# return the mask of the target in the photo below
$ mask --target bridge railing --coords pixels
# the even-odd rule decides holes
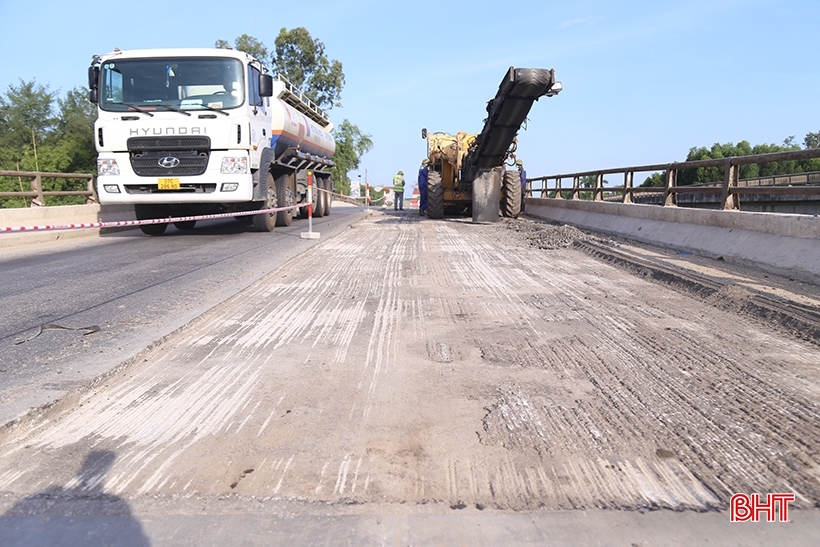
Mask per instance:
[[[46,196],[81,196],[86,198],[86,203],[97,203],[98,199],[95,187],[95,175],[80,173],[54,173],[44,172],[10,171],[0,170],[0,179],[16,179],[21,190],[9,191],[0,191],[0,198],[22,198],[28,201],[31,207],[46,206]],[[45,181],[57,179],[72,181],[85,181],[79,184],[73,183],[82,189],[71,190],[50,190]],[[28,188],[23,188],[23,180]]]
[[[723,209],[740,210],[740,196],[756,194],[781,195],[820,196],[820,177],[805,176],[801,186],[792,186],[788,184],[798,184],[797,179],[800,175],[791,175],[793,182],[786,182],[784,186],[780,179],[790,176],[760,177],[757,184],[741,184],[739,177],[740,166],[744,165],[820,158],[820,149],[801,150],[725,158],[617,168],[545,176],[527,179],[525,195],[529,197],[549,197],[552,193],[556,199],[565,199],[563,193],[570,193],[570,199],[581,199],[584,192],[596,201],[610,200],[619,195],[622,203],[634,203],[634,196],[639,193],[660,195],[662,206],[676,206],[678,194],[719,194]],[[683,169],[694,169],[708,167],[724,167],[724,180],[719,184],[677,186],[678,172]],[[665,187],[635,187],[633,183],[635,173],[665,171]],[[624,182],[621,187],[604,187],[604,175],[622,174]],[[581,178],[595,176],[595,186],[590,188],[580,187]],[[562,181],[572,179],[572,187],[562,187]]]

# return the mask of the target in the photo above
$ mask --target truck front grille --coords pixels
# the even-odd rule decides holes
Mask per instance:
[[[128,139],[127,143],[131,164],[134,171],[138,176],[153,177],[166,177],[195,176],[203,174],[207,169],[210,152],[210,138],[206,136],[169,136],[167,137],[133,137]]]

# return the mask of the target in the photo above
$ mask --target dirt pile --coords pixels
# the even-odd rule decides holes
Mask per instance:
[[[538,221],[526,219],[513,219],[505,218],[499,224],[503,229],[513,231],[523,241],[540,249],[551,250],[566,248],[573,246],[577,241],[594,241],[600,243],[607,242],[612,243],[611,239],[591,234],[573,226],[562,224],[556,222]]]

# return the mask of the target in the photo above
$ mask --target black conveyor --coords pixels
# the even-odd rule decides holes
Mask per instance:
[[[487,104],[488,115],[484,127],[467,154],[462,169],[462,181],[469,183],[477,176],[478,170],[501,166],[508,150],[535,101],[542,96],[549,94],[555,82],[554,70],[511,67],[500,85],[496,97]]]

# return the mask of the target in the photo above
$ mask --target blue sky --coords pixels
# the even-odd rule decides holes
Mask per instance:
[[[232,41],[243,32],[257,37],[271,49],[279,29],[303,26],[324,43],[328,57],[342,61],[347,82],[342,94],[343,107],[330,111],[336,124],[346,117],[374,139],[374,149],[363,158],[361,169],[375,185],[388,183],[399,168],[413,179],[426,149],[419,130],[480,132],[485,109],[509,66],[554,68],[565,89],[558,97],[537,101],[530,113],[527,129],[519,134],[519,152],[530,176],[683,160],[690,147],[723,142],[780,143],[793,134],[801,144],[806,133],[820,131],[820,67],[817,38],[820,27],[820,4],[817,0],[525,1],[507,3],[483,0],[394,2],[363,0],[235,2],[222,0],[113,2],[49,0],[0,0],[0,51],[4,52],[0,77],[0,92],[29,79],[63,92],[83,84],[91,56],[113,50],[161,47],[212,47],[217,38]]]

